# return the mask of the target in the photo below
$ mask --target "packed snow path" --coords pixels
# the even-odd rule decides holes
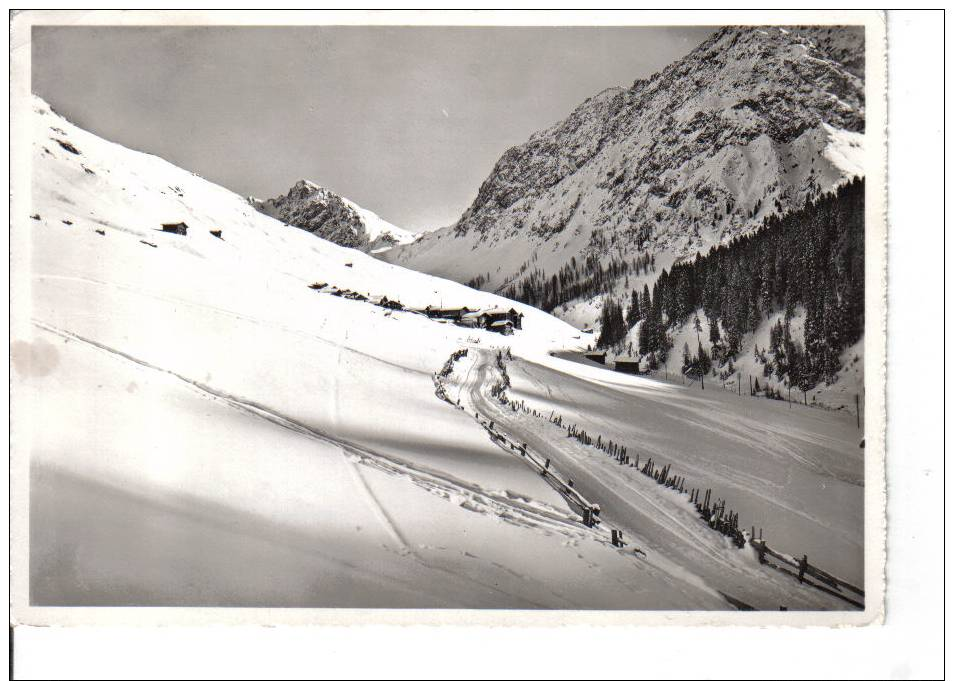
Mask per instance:
[[[202,429],[229,457],[225,465],[259,475],[260,485],[280,482],[271,469],[288,469],[287,456],[292,455],[299,484],[282,486],[277,501],[290,508],[264,515],[273,495],[231,487],[225,497],[209,499],[200,479],[186,486],[180,480],[175,493],[131,482],[148,453],[149,448],[123,438],[111,437],[80,470],[69,459],[45,453],[35,459],[32,473],[37,603],[99,604],[106,595],[116,604],[202,604],[436,607],[578,608],[591,602],[585,591],[603,592],[620,600],[601,600],[603,607],[652,607],[657,603],[682,602],[685,596],[667,587],[668,575],[645,570],[626,581],[615,575],[625,563],[604,572],[592,558],[613,559],[600,548],[605,541],[577,523],[574,514],[510,492],[489,490],[442,471],[343,440],[268,406],[217,388],[90,338],[36,320],[35,326],[49,347],[62,347],[62,368],[97,376],[104,394],[134,383],[140,396],[161,390],[169,402],[212,402],[202,410],[215,420],[181,424]],[[567,587],[556,572],[551,581],[530,576],[540,568],[533,554],[547,546],[581,559],[580,566],[597,573],[582,590]],[[265,439],[281,450],[265,449],[265,469],[235,441],[215,433],[219,420],[240,439],[249,436],[249,418],[266,423]],[[213,449],[163,452],[164,466],[187,467],[197,472],[215,463],[220,453]],[[71,409],[66,420],[79,425],[103,405],[97,401]],[[513,530],[532,533],[519,541],[524,556],[515,560],[503,536]],[[127,399],[128,406],[101,417],[101,429],[116,417],[132,421],[136,400]],[[710,609],[719,601],[703,591],[685,602]],[[60,396],[48,395],[39,404],[70,398],[76,391],[68,387]],[[478,522],[456,517],[460,513],[490,520],[490,532]],[[245,560],[237,572],[227,564],[229,555]],[[108,452],[111,445],[123,452],[121,464]],[[303,492],[313,515],[302,517]],[[64,560],[77,582],[63,579]],[[48,433],[43,443],[57,442],[56,433]],[[650,595],[658,589],[663,598],[654,603]],[[528,559],[529,574],[517,568]],[[513,529],[501,534],[500,523]],[[346,539],[350,525],[356,537]]]
[[[12,320],[14,446],[26,469],[14,466],[19,490],[29,489],[29,523],[14,519],[30,536],[30,598],[33,605],[456,608],[705,609],[726,607],[719,595],[702,589],[689,593],[665,573],[638,568],[577,521],[554,490],[518,460],[491,444],[472,419],[435,401],[431,376],[435,363],[471,336],[491,335],[314,292],[307,286],[318,279],[357,291],[385,293],[415,307],[431,304],[497,306],[508,301],[455,284],[384,264],[258,214],[243,198],[161,160],[103,141],[63,120],[37,99],[34,103],[34,153],[29,204],[19,203],[14,222],[15,289],[31,301]],[[520,307],[533,321],[526,345],[572,348],[579,332],[536,310]],[[180,220],[189,224],[188,234],[163,233],[159,223]],[[68,141],[74,153],[50,138]]]
[[[318,280],[360,292],[386,294],[408,305],[510,305],[498,297],[387,264],[284,225],[253,210],[243,198],[152,156],[130,151],[80,130],[36,100],[33,105],[34,139],[30,199],[15,201],[12,219],[13,289],[31,301],[11,318],[15,493],[29,488],[29,520],[14,518],[17,529],[30,532],[30,599],[42,606],[448,607],[709,610],[733,607],[714,589],[633,531],[626,549],[610,547],[603,528],[585,529],[557,492],[519,458],[491,443],[472,417],[433,398],[435,365],[468,342],[499,343],[503,337],[315,292],[307,286]],[[538,310],[517,305],[526,316],[522,332],[506,339],[516,354],[546,365],[548,352],[585,348],[581,332]],[[619,388],[594,402],[594,384],[561,371],[534,379],[579,408],[612,417]],[[535,400],[532,382],[515,370],[513,391]],[[166,234],[159,227],[170,220],[189,223],[188,234]],[[646,561],[633,555],[634,544],[648,551]]]
[[[571,479],[576,490],[589,500],[602,506],[601,517],[609,526],[621,528],[630,548],[637,547],[646,553],[643,559],[661,569],[716,590],[735,602],[759,609],[845,609],[844,601],[799,584],[792,576],[760,566],[753,548],[737,549],[728,539],[714,532],[702,522],[687,496],[657,484],[634,468],[618,465],[616,461],[566,436],[565,432],[545,419],[514,411],[491,395],[492,386],[500,381],[494,352],[474,348],[460,363],[457,386],[447,388],[449,395],[471,413],[478,413],[494,422],[494,429],[506,433],[514,441],[527,443],[529,450],[551,459],[555,469],[562,477]],[[560,376],[551,371],[547,385],[558,386],[575,381],[570,375]],[[507,365],[536,368],[532,364],[518,361]]]

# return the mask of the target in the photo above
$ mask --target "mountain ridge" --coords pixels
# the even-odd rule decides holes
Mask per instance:
[[[729,28],[721,29],[685,57],[629,87],[608,88],[582,102],[566,118],[530,136],[528,141],[505,151],[457,223],[382,254],[387,261],[506,293],[533,273],[550,279],[574,258],[629,259],[651,252],[662,267],[756,229],[765,217],[793,210],[863,173],[864,129],[864,34],[854,28]]]

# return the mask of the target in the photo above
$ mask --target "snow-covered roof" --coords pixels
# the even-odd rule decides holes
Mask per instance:
[[[480,314],[509,314],[517,311],[513,308],[492,307],[480,310]]]

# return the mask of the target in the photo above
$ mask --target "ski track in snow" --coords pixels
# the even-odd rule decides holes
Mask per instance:
[[[730,601],[762,609],[775,609],[780,605],[814,608],[844,608],[843,604],[757,564],[752,548],[737,549],[701,521],[685,495],[663,487],[634,469],[622,466],[570,439],[549,422],[541,423],[538,418],[515,413],[499,404],[488,392],[493,381],[488,376],[496,371],[492,352],[471,347],[472,359],[459,385],[458,396],[469,399],[469,412],[476,411],[495,422],[495,430],[508,433],[514,440],[527,443],[531,449],[553,458],[555,468],[575,481],[575,487],[591,501],[601,504],[603,521],[624,529],[626,541],[646,551],[645,563],[694,587],[716,592]],[[545,428],[551,428],[560,438],[556,443]],[[799,514],[812,521],[819,521],[803,512]]]
[[[295,335],[322,343],[340,353],[342,347],[340,343],[327,338],[279,323],[243,314],[230,309],[193,301],[174,296],[162,295],[135,287],[114,282],[110,282],[88,277],[67,275],[37,274],[33,278],[40,279],[57,280],[99,285],[114,288],[157,300],[186,306],[219,314],[260,326],[268,326]],[[392,367],[407,373],[413,373],[413,370],[404,365],[381,358],[349,346],[348,351],[378,363]],[[358,304],[364,304],[357,301],[349,301]]]
[[[381,524],[399,547],[400,555],[408,557],[426,568],[443,572],[457,579],[464,579],[483,589],[495,592],[534,608],[545,608],[547,605],[518,596],[459,572],[456,572],[427,561],[415,550],[399,528],[393,517],[388,512],[385,505],[375,494],[361,472],[356,461],[349,457],[349,467],[353,474],[359,487],[363,492],[369,505]],[[513,571],[507,569],[513,576],[524,577]],[[503,567],[496,563],[490,563],[499,569]],[[472,554],[468,554],[469,557],[478,558]]]
[[[511,437],[553,457],[553,467],[573,478],[580,493],[603,505],[604,525],[589,529],[506,450],[507,468],[480,461],[463,460],[462,452],[486,452],[455,443],[453,431],[421,440],[447,458],[417,453],[374,443],[358,444],[335,434],[335,425],[310,426],[313,415],[293,417],[296,395],[270,396],[261,371],[244,382],[212,377],[202,367],[230,349],[217,328],[226,318],[244,322],[233,326],[267,343],[282,330],[290,357],[302,339],[317,342],[327,380],[292,384],[303,392],[315,385],[334,395],[361,370],[366,391],[353,391],[363,400],[382,387],[421,401],[433,398],[416,392],[435,360],[434,350],[463,344],[464,332],[397,311],[383,324],[379,309],[364,302],[305,298],[304,286],[318,277],[338,286],[398,297],[408,306],[512,304],[474,290],[393,267],[280,224],[254,211],[244,199],[158,159],[105,142],[59,118],[36,100],[32,206],[17,219],[28,225],[32,262],[34,327],[106,358],[87,371],[113,361],[130,363],[137,376],[148,370],[181,389],[243,416],[251,416],[295,434],[296,449],[309,463],[329,464],[345,485],[340,505],[323,507],[310,488],[291,486],[299,515],[284,512],[285,488],[277,490],[280,505],[236,505],[252,522],[273,520],[283,530],[304,518],[313,534],[295,535],[294,542],[334,535],[350,509],[373,532],[372,561],[343,559],[308,546],[307,551],[374,587],[390,582],[425,602],[458,607],[489,603],[536,607],[622,606],[720,609],[728,602],[775,610],[779,604],[816,608],[844,607],[776,572],[759,567],[751,550],[736,550],[704,524],[684,497],[576,442],[547,421],[509,412],[488,394],[496,373],[491,345],[511,344],[522,368],[535,367],[536,398],[612,435],[623,422],[607,400],[638,396],[646,410],[660,413],[629,434],[664,433],[679,418],[731,449],[734,442],[768,440],[771,459],[789,459],[833,477],[825,464],[838,465],[838,460],[800,461],[799,444],[813,442],[825,449],[825,434],[808,427],[796,443],[786,442],[784,429],[750,424],[730,406],[711,411],[709,401],[662,384],[615,378],[602,371],[584,378],[589,388],[580,392],[577,371],[555,370],[543,352],[582,349],[586,341],[578,331],[538,310],[511,303],[528,317],[520,334],[505,339],[487,331],[473,331],[488,347],[476,347],[457,393]],[[51,121],[82,150],[81,169],[73,155],[54,154],[43,148]],[[183,352],[207,352],[193,364],[165,358],[146,324],[167,333]],[[690,473],[707,464],[683,443],[658,456]],[[716,461],[707,476],[752,488],[761,480]],[[220,478],[197,467],[196,500],[220,499]],[[135,461],[134,483],[170,492],[143,461]],[[158,224],[172,218],[189,221],[189,237],[161,235]],[[348,406],[333,401],[313,418],[341,423]],[[373,372],[386,366],[400,371],[402,380],[380,387]],[[629,548],[610,548],[608,524],[625,529]],[[431,515],[431,506],[445,508],[448,515],[417,522],[419,508],[407,508],[410,497]],[[227,453],[210,439],[209,460],[228,471]],[[70,519],[70,508],[48,503],[55,523]],[[401,345],[400,352],[387,352],[389,327]],[[484,446],[463,420],[446,419]],[[449,507],[406,488],[407,482],[448,503]],[[256,348],[251,343],[239,361],[256,362]],[[271,465],[266,453],[253,450],[255,465]],[[205,232],[225,226],[227,239],[214,239]],[[851,136],[842,136],[845,155],[856,149]],[[109,402],[92,397],[90,407],[108,409]],[[170,420],[177,404],[157,406]],[[158,251],[135,244],[142,239],[159,244]],[[836,505],[819,509],[820,525]],[[589,571],[576,572],[574,553]],[[543,553],[525,552],[520,538]],[[61,280],[70,286],[43,285],[44,280]],[[123,543],[116,537],[107,538],[107,549]],[[533,534],[493,526],[497,521]],[[641,559],[633,555],[634,544],[647,552]],[[333,517],[332,508],[344,508],[344,518]],[[63,429],[57,447],[73,434]],[[280,439],[281,432],[252,426]],[[138,447],[138,431],[126,435]],[[131,495],[130,507],[145,498]]]
[[[747,447],[754,442],[770,442],[772,446],[764,448],[764,452],[778,461],[791,460],[807,470],[853,486],[862,486],[857,476],[847,475],[801,454],[798,447],[790,441],[792,435],[776,425],[751,421],[725,410],[712,414],[708,410],[712,405],[701,403],[698,409],[683,401],[661,397],[661,401],[678,415],[678,421],[684,424],[691,424]],[[819,525],[827,525],[824,521],[772,494],[772,490],[780,490],[790,483],[791,470],[786,470],[787,478],[783,483],[776,483],[714,459],[705,460],[705,466],[689,457],[679,457],[669,450],[664,450],[641,442],[641,451],[677,465],[680,471],[690,479],[701,477],[713,478],[722,486],[743,490],[746,494],[760,498],[772,505]],[[589,410],[585,415],[575,413],[574,401],[560,390],[565,402],[577,418],[594,424],[593,431],[611,435],[618,431],[618,425],[611,419]],[[531,361],[520,364],[520,375],[530,378],[533,383],[550,391],[549,384],[536,374],[538,369]],[[821,445],[830,444],[832,439],[820,434],[805,433],[799,432],[799,441]],[[846,533],[838,533],[846,539],[852,539]],[[532,403],[532,398],[528,398],[528,404]],[[771,489],[763,491],[766,486]]]
[[[153,365],[120,350],[34,319],[34,326],[66,339],[73,340],[148,369],[172,376],[204,394],[225,402],[232,407],[297,433],[337,447],[352,464],[357,463],[393,476],[405,478],[429,492],[451,502],[462,498],[458,505],[467,510],[483,514],[491,513],[508,523],[528,529],[562,534],[573,540],[582,539],[587,533],[572,517],[538,502],[522,503],[511,495],[489,491],[451,476],[404,461],[336,438],[252,401],[245,400],[164,368]],[[425,567],[449,574],[459,579],[466,579],[485,589],[501,593],[534,608],[541,608],[546,606],[428,562],[413,550],[410,544],[359,472],[355,471],[367,493],[366,499],[386,530],[400,547],[401,554],[409,556]]]

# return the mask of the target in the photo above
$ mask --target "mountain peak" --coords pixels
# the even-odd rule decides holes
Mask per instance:
[[[316,183],[306,179],[299,179],[285,195],[263,201],[250,198],[250,202],[258,211],[340,245],[366,251],[380,252],[398,244],[410,244],[417,235],[390,224],[374,213]]]
[[[324,187],[310,180],[306,179],[299,179],[293,186],[294,189],[326,190]]]
[[[453,227],[423,236],[417,243],[390,251],[388,260],[517,296],[522,281],[555,277],[573,260],[605,263],[652,254],[664,266],[756,229],[768,215],[796,209],[859,173],[865,121],[863,28],[795,27],[728,27],[719,30],[687,55],[629,88],[611,88],[586,99],[565,118],[506,151],[478,190],[476,199]]]

